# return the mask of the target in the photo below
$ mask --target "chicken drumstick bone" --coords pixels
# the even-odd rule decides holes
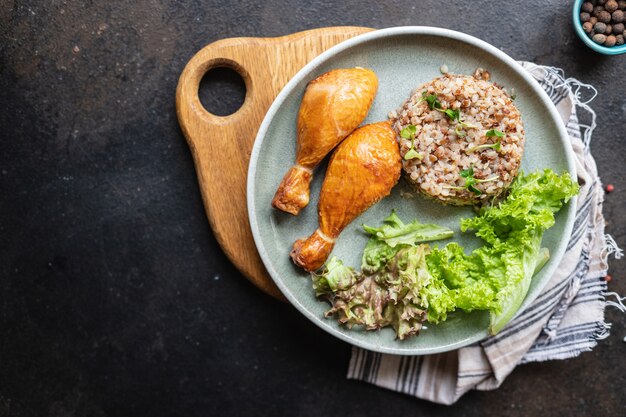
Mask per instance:
[[[336,239],[345,227],[368,208],[389,194],[400,177],[401,169],[401,159],[395,133],[389,122],[381,122],[364,126],[356,130],[339,145],[332,155],[321,190],[318,207],[319,228],[306,240],[301,239],[295,242],[290,256],[297,265],[308,271],[314,271],[322,266],[332,251]]]
[[[285,175],[274,196],[272,204],[276,208],[295,215],[309,203],[309,189],[313,170],[335,146],[336,146],[364,120],[370,108],[378,87],[378,81],[374,71],[357,67],[350,69],[334,69],[320,76],[309,83],[304,94],[298,114],[297,127],[297,141],[296,162]]]

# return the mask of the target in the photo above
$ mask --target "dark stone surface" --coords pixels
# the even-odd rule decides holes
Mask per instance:
[[[310,28],[334,25],[361,25],[381,28],[400,25],[432,25],[461,30],[490,42],[515,58],[562,67],[567,75],[595,85],[600,93],[593,105],[599,116],[592,146],[603,181],[615,184],[616,191],[607,197],[605,210],[609,231],[626,247],[626,177],[623,173],[626,149],[626,57],[604,57],[591,52],[574,35],[569,1],[490,2],[390,1],[306,2],[291,1],[251,2],[128,0],[116,2],[78,1],[27,2],[4,0],[0,5],[0,175],[0,416],[49,416],[364,415],[557,416],[626,414],[625,318],[610,308],[606,318],[613,323],[612,335],[592,351],[572,360],[520,366],[496,392],[470,392],[451,409],[345,379],[350,347],[319,330],[291,308],[260,293],[239,274],[221,252],[206,221],[190,154],[178,126],[173,103],[177,78],[189,58],[206,43],[231,36],[276,36]],[[235,78],[218,72],[216,80],[207,80],[206,106],[224,114],[235,109],[243,94]],[[625,261],[613,261],[611,289],[626,294]],[[210,94],[226,85],[235,93],[232,98]]]

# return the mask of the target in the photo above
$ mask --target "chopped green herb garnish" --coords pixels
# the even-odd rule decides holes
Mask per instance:
[[[404,158],[405,160],[418,159],[420,160],[423,159],[423,155],[415,150],[412,146],[409,151],[405,154]]]
[[[461,137],[465,137],[467,134],[463,129],[477,128],[478,126],[466,123],[462,121],[459,121],[455,129],[455,132],[457,136]]]
[[[405,138],[406,139],[413,139],[416,132],[416,127],[413,125],[409,125],[402,129],[400,133],[401,137]]]
[[[475,188],[473,184],[469,184],[471,185],[467,185],[467,189],[472,192],[476,194],[477,195],[481,195],[482,193],[479,189]]]
[[[474,172],[473,167],[474,166],[470,166],[470,168],[462,170],[459,175],[463,178],[467,179],[471,178],[473,179]]]
[[[458,109],[454,110],[450,109],[448,109],[443,112],[448,116],[448,118],[453,121],[457,119],[460,123],[460,110]]]
[[[423,155],[417,152],[414,148],[414,144],[415,136],[417,131],[416,126],[412,125],[408,125],[400,131],[400,137],[411,140],[411,146],[408,152],[405,154],[404,159],[407,160],[416,159],[416,158],[421,160],[423,157]]]
[[[478,181],[473,177],[474,173],[473,166],[470,166],[470,168],[461,171],[459,175],[464,178],[465,182],[464,187],[460,187],[461,189],[465,188],[472,192],[479,195],[483,193],[474,186]]]
[[[462,171],[458,174],[465,180],[464,186],[448,186],[445,188],[452,189],[456,189],[461,190],[466,189],[478,195],[483,194],[480,190],[475,187],[476,184],[498,180],[499,176],[495,176],[487,179],[482,180],[474,178],[474,173],[473,166],[469,166],[471,167]]]
[[[498,153],[501,149],[501,143],[499,139],[496,143],[490,144],[485,144],[473,147],[467,150],[469,153],[477,151],[477,150],[490,148],[496,150]]]
[[[504,132],[502,132],[496,129],[490,129],[492,130],[488,130],[485,134],[485,136],[489,137],[493,137],[496,136],[500,138],[504,137],[505,136]]]
[[[452,121],[457,121],[457,125],[455,129],[456,136],[462,137],[466,136],[466,132],[461,129],[477,128],[478,127],[464,122],[461,118],[461,114],[460,109],[447,109],[443,110],[440,102],[435,94],[428,94],[425,90],[422,94],[422,98],[421,101],[426,101],[428,105],[431,110],[436,110],[440,112],[445,114]]]
[[[440,109],[441,109],[441,104],[436,95],[435,94],[431,94],[429,95],[425,90],[422,94],[422,101],[426,101],[428,105],[431,110]]]
[[[446,115],[451,121],[457,121],[457,125],[455,128],[455,132],[457,136],[461,137],[465,137],[467,134],[463,129],[477,128],[477,126],[469,124],[465,122],[461,119],[461,114],[460,109],[448,109],[443,111]]]
[[[501,149],[501,141],[499,138],[498,141],[494,143],[490,144],[485,144],[476,146],[471,148],[466,151],[468,152],[474,152],[481,149],[485,149],[490,148],[495,150],[499,152]],[[500,131],[496,129],[490,129],[485,134],[486,137],[493,137],[502,138],[505,136],[504,132]]]

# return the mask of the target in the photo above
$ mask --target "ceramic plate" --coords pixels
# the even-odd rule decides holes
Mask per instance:
[[[455,349],[486,338],[489,319],[487,312],[453,313],[446,322],[437,325],[427,324],[418,337],[399,342],[391,328],[370,332],[354,328],[350,330],[323,316],[329,305],[315,298],[309,275],[295,266],[288,255],[295,239],[309,236],[317,227],[317,203],[326,165],[317,168],[312,186],[310,204],[296,217],[272,208],[270,204],[278,184],[295,159],[297,113],[307,82],[331,69],[360,66],[375,70],[379,80],[379,89],[365,124],[385,120],[389,111],[398,108],[417,86],[440,75],[439,68],[445,63],[451,73],[472,74],[477,67],[489,69],[493,81],[517,92],[516,105],[520,109],[526,132],[526,142],[522,168],[526,172],[546,168],[575,175],[574,159],[565,128],[549,98],[534,79],[511,58],[496,48],[476,38],[454,31],[425,27],[401,27],[381,30],[358,36],[333,47],[309,63],[286,85],[270,108],[259,130],[250,161],[247,186],[249,218],[256,245],[267,270],[285,296],[298,310],[323,329],[345,341],[373,351],[411,355],[428,354]],[[358,268],[368,236],[362,231],[361,224],[378,225],[395,208],[401,218],[407,221],[417,218],[423,223],[436,223],[455,230],[454,239],[469,250],[479,246],[479,240],[469,233],[460,233],[459,219],[473,215],[472,209],[444,206],[420,197],[405,199],[400,196],[402,190],[409,191],[408,185],[402,179],[390,195],[364,213],[345,229],[337,241],[333,253],[347,264]],[[556,223],[544,236],[543,245],[550,250],[551,260],[534,278],[522,309],[535,299],[555,269],[564,252],[573,225],[575,199],[558,212]]]

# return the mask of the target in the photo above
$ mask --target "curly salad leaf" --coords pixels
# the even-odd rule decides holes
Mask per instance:
[[[453,231],[445,227],[432,224],[424,224],[420,223],[416,220],[405,225],[394,210],[387,218],[383,220],[383,225],[377,228],[363,225],[364,230],[372,236],[366,246],[364,251],[362,263],[362,270],[366,273],[371,274],[379,270],[404,246],[413,246],[418,243],[444,239],[451,237],[453,235]]]
[[[418,242],[424,242],[444,239],[453,236],[453,231],[447,228],[433,224],[422,224],[415,220],[407,225],[403,223],[394,210],[388,218],[384,219],[382,226],[378,228],[362,225],[366,232],[394,249],[398,244],[403,245],[411,245]]]
[[[333,257],[319,274],[314,274],[313,283],[317,296],[328,300],[332,307],[325,315],[336,316],[341,323],[350,326],[361,325],[370,330],[392,326],[400,340],[418,334],[425,321],[436,323],[446,320],[449,313],[458,309],[463,311],[490,310],[490,332],[494,334],[501,330],[516,313],[526,296],[533,276],[549,259],[548,250],[540,247],[543,233],[555,223],[554,216],[570,198],[578,193],[578,185],[568,174],[558,175],[550,169],[525,175],[521,173],[513,184],[506,199],[497,205],[481,209],[478,216],[460,221],[462,232],[471,230],[484,241],[484,245],[468,254],[455,242],[431,249],[429,245],[422,243],[451,237],[453,232],[446,228],[414,221],[405,225],[394,211],[378,228],[363,226],[371,236],[365,248],[362,260],[362,271],[358,272]]]

